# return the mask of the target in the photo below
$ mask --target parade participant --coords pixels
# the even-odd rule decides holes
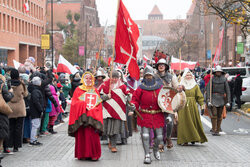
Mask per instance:
[[[154,140],[154,144],[153,149],[154,157],[158,160],[160,160],[159,144],[163,144],[163,135],[164,119],[164,115],[159,106],[158,105],[158,95],[160,90],[162,86],[162,84],[160,80],[157,81],[153,73],[153,68],[149,66],[147,66],[144,71],[144,77],[142,81],[142,83],[136,90],[133,94],[133,96],[131,102],[131,107],[139,111],[140,115],[142,116],[143,120],[139,117],[137,117],[137,122],[138,124],[141,128],[141,137],[144,149],[145,155],[144,163],[147,164],[151,164],[150,147],[150,130],[153,129],[155,138]]]
[[[129,75],[126,79],[128,81],[124,84],[126,85],[128,90],[130,91],[128,92],[132,95],[134,92],[138,87],[141,83],[140,79],[139,81],[138,81],[133,78]],[[128,123],[129,135],[132,136],[132,129],[136,132],[138,132],[137,123],[137,116],[135,113],[134,115],[130,117],[129,115],[128,118]],[[133,96],[129,97],[131,99],[132,97]],[[143,75],[142,73],[142,77],[143,79]],[[143,74],[143,69],[142,72]],[[140,72],[141,74],[141,71]]]
[[[165,59],[161,59],[157,62],[156,66],[157,72],[156,76],[162,81],[163,85],[168,87],[172,87],[176,89],[178,88],[178,82],[176,77],[172,75],[168,72],[169,68],[169,65],[168,65],[166,60]],[[164,113],[165,116],[166,126],[164,130],[164,137],[166,137],[167,147],[169,149],[173,147],[172,140],[171,141],[171,136],[174,124],[174,114]],[[161,146],[161,153],[164,149],[163,146]]]
[[[117,152],[116,144],[117,140],[117,136],[121,133],[121,125],[122,121],[126,121],[126,100],[125,98],[128,93],[126,89],[126,85],[123,84],[119,79],[119,75],[118,71],[114,70],[112,72],[112,78],[106,81],[99,87],[98,91],[100,92],[102,100],[104,101],[103,104],[104,127],[104,135],[107,135],[109,139],[109,148],[113,153]]]
[[[91,73],[87,72],[83,74],[81,81],[82,85],[76,88],[73,96],[70,111],[68,131],[69,136],[75,137],[75,157],[81,160],[85,159],[98,160],[101,156],[101,147],[99,135],[103,132],[103,117],[101,101],[100,95],[94,86],[94,77]]]
[[[95,88],[97,88],[98,90],[98,88],[104,81],[104,80],[106,77],[101,70],[98,70],[95,76],[95,86],[94,84]]]
[[[178,117],[177,144],[181,144],[185,146],[190,142],[193,144],[196,142],[198,142],[202,143],[207,142],[207,139],[203,130],[203,129],[198,109],[197,104],[198,103],[203,111],[205,107],[204,104],[204,99],[199,87],[196,82],[194,78],[194,76],[190,71],[189,69],[185,69],[183,74],[181,80],[180,84],[184,86],[185,87],[185,91],[187,102],[184,108],[178,111]]]
[[[128,115],[129,108],[128,110],[127,106],[130,104],[128,104],[128,100],[130,101],[132,96],[133,95],[128,92],[129,90],[126,86],[126,90],[128,93],[126,97],[126,117],[126,121],[121,121],[121,132],[119,135],[118,133],[117,142],[119,142],[123,145],[127,144],[127,139],[129,136],[129,130],[130,128],[130,133],[133,133],[131,132],[132,130],[132,126],[129,126],[128,127],[128,122],[131,122],[131,118]],[[126,83],[127,81],[122,70],[120,69],[116,69],[117,72],[118,70],[119,76],[119,80],[124,84],[127,86]],[[131,123],[129,124],[130,125],[131,125]],[[131,135],[132,137],[132,134]]]
[[[208,107],[208,110],[211,118],[212,126],[212,135],[217,136],[221,135],[219,133],[221,127],[222,119],[222,113],[225,103],[227,108],[230,107],[231,98],[230,95],[230,91],[229,86],[227,80],[224,76],[224,72],[222,71],[221,66],[217,65],[215,69],[215,72],[213,72],[214,76],[213,78],[212,76],[212,89],[210,92],[210,86],[211,82],[208,83],[206,87],[206,99]],[[225,94],[226,96],[227,101],[225,101]],[[210,93],[211,95],[211,101],[210,98]]]

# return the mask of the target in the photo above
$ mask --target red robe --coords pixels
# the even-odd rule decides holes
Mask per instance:
[[[102,107],[101,103],[97,105],[97,106],[90,110],[87,110],[85,101],[79,99],[80,96],[86,92],[78,87],[77,87],[73,94],[71,106],[70,110],[69,123],[68,131],[69,135],[75,137],[75,157],[79,159],[87,159],[85,158],[99,159],[101,155],[101,147],[100,142],[99,135],[103,130],[103,122]],[[98,91],[95,88],[95,92],[99,95]]]
[[[142,112],[141,109],[154,110],[161,110],[159,106],[158,105],[158,95],[161,89],[162,88],[157,89],[153,91],[146,90],[142,89],[139,87],[133,94],[133,96],[131,102],[131,103],[135,104],[137,111],[139,111],[139,112],[143,118],[143,120],[140,119],[140,117],[137,117],[137,124],[142,127],[153,128],[159,128],[164,126],[164,117],[163,112],[158,113],[154,114],[150,114]]]

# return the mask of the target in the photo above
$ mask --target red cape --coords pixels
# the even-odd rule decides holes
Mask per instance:
[[[69,120],[68,133],[69,135],[74,137],[74,133],[78,130],[79,127],[83,125],[85,127],[90,125],[91,126],[100,131],[100,134],[103,130],[103,122],[102,105],[101,103],[97,105],[97,106],[90,110],[87,110],[85,101],[80,100],[79,97],[86,92],[78,87],[77,87],[73,95],[71,104]],[[100,96],[98,91],[95,88],[95,92]]]

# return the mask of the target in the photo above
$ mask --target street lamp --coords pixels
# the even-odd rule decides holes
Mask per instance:
[[[53,51],[54,53],[53,49],[54,51],[53,44],[53,0],[51,0],[51,46],[52,60],[52,70],[53,72],[53,67],[54,61],[53,63],[54,59]]]

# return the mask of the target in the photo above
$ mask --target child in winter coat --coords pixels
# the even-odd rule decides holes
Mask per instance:
[[[38,142],[36,138],[38,130],[39,130],[41,122],[41,118],[43,111],[44,113],[44,107],[43,109],[44,104],[43,97],[42,93],[40,89],[41,83],[41,78],[39,77],[34,77],[31,82],[33,84],[31,85],[30,85],[28,89],[31,94],[30,105],[29,103],[30,109],[31,123],[32,125],[30,139],[30,144],[31,146],[35,146],[42,145],[42,143]]]
[[[47,128],[49,121],[49,114],[52,110],[52,104],[50,100],[48,98],[48,102],[45,110],[45,114],[42,127],[41,134],[42,135],[47,135],[48,134],[47,129]]]
[[[57,107],[54,106],[54,104],[52,104],[52,110],[49,114],[49,118],[48,129],[51,134],[55,134],[58,133],[54,131],[53,128],[55,124],[55,122],[57,119],[58,114],[60,113],[60,109],[59,100],[54,86],[50,85],[50,89],[53,96],[56,101],[57,105]]]

